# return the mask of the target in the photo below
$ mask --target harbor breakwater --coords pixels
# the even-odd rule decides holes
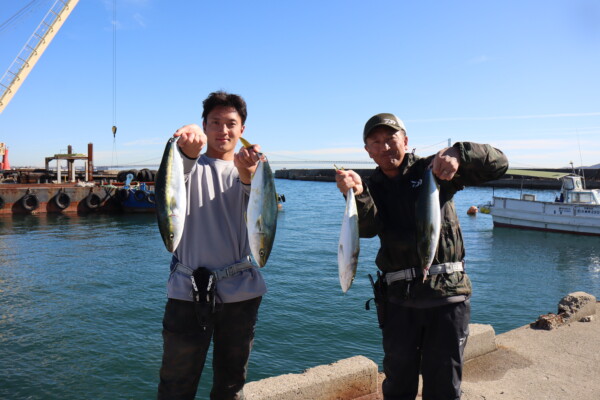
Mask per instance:
[[[546,189],[553,190],[559,190],[562,182],[558,179],[545,179],[519,176],[510,174],[506,174],[502,179],[491,181],[481,186],[486,186],[502,188]],[[281,179],[308,181],[335,182],[335,169],[328,168],[322,169],[280,169],[275,171],[275,177]],[[586,188],[600,188],[600,169],[587,169],[584,172],[585,182]],[[363,180],[368,178],[374,171],[374,169],[352,169],[357,172]],[[544,169],[540,171],[555,172],[561,172],[568,173],[573,171],[567,169]]]

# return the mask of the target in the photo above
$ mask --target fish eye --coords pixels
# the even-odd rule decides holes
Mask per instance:
[[[262,248],[259,252],[259,256],[262,257],[266,256],[265,255],[265,252]]]

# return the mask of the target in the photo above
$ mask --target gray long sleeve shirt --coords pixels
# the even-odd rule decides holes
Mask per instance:
[[[198,160],[183,157],[188,199],[188,207],[183,236],[174,254],[179,262],[193,269],[201,266],[214,271],[242,261],[250,255],[245,219],[251,185],[242,184],[233,161],[227,161],[210,158],[203,154]],[[217,301],[228,303],[247,300],[261,296],[266,292],[266,285],[262,276],[257,268],[251,268],[217,282]],[[169,298],[192,301],[192,287],[190,277],[178,271],[174,271],[172,266],[167,286]]]

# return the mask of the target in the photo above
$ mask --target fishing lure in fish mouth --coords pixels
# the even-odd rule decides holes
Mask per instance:
[[[239,140],[241,141],[241,142],[243,146],[243,147],[247,148],[252,147],[252,144],[242,137],[241,136]]]
[[[245,139],[242,137],[240,137],[240,140],[243,146],[243,147],[247,149],[252,147],[253,145]],[[259,158],[260,161],[266,161],[266,156],[261,152],[257,152],[259,153],[256,153]]]
[[[416,203],[415,210],[416,214],[417,252],[420,259],[423,276],[423,282],[425,282],[429,274],[429,270],[435,258],[439,241],[441,229],[441,215],[439,195],[439,186],[433,173],[431,168],[427,168],[424,173],[420,190]]]

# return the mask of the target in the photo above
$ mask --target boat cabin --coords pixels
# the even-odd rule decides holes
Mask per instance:
[[[562,184],[560,196],[557,200],[557,202],[584,204],[600,204],[600,190],[594,190],[584,189],[581,176],[571,175],[566,176],[562,177]]]

